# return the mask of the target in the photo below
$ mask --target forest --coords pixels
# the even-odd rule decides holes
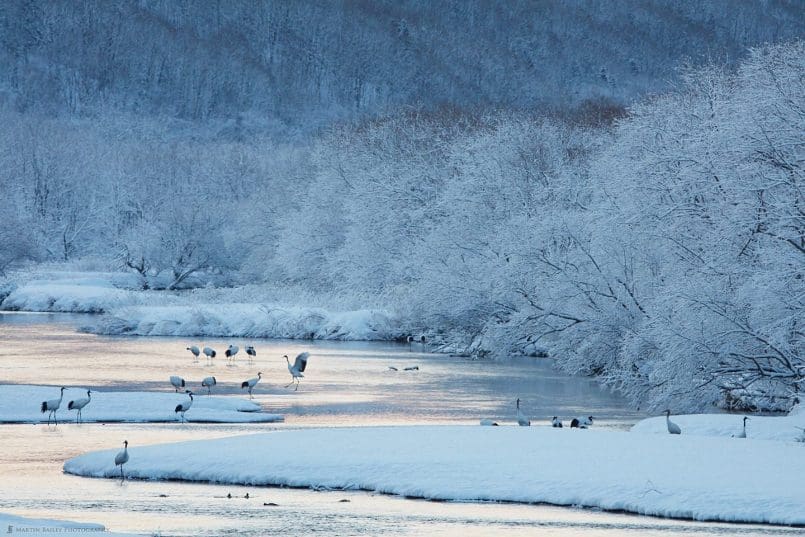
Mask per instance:
[[[798,2],[509,2],[492,5],[481,2],[210,2],[203,14],[192,2],[82,2],[8,2],[0,8],[0,249],[0,276],[43,263],[82,263],[139,274],[143,289],[176,292],[209,284],[225,290],[251,285],[335,307],[379,307],[395,312],[409,332],[426,333],[432,349],[493,360],[515,355],[550,356],[565,371],[597,377],[638,404],[658,408],[672,400],[689,410],[711,406],[787,411],[801,395],[805,374],[805,189],[805,12]]]

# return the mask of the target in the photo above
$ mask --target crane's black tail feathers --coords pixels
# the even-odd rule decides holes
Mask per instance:
[[[70,401],[68,404],[68,410],[72,410],[73,408],[74,401]]]
[[[43,401],[41,405],[41,412],[43,413],[47,411],[47,402],[45,401]]]
[[[176,406],[175,411],[177,413],[181,411],[182,411],[182,406],[181,404]]]
[[[241,385],[241,388],[247,388],[249,386],[249,382],[247,381],[243,381]]]

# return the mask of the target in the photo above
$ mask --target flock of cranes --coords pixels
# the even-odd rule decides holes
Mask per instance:
[[[185,413],[192,408],[194,392],[188,389],[186,379],[176,375],[171,375],[168,380],[176,393],[182,392],[188,395],[188,400],[180,403],[174,408],[181,422],[186,422]],[[298,354],[292,365],[288,356],[284,355],[291,378],[291,382],[284,387],[295,385],[294,391],[298,390],[300,379],[304,378],[304,374],[310,355],[309,351]],[[48,412],[47,425],[53,420],[54,424],[58,426],[57,412],[61,407],[66,387],[60,387],[59,399],[52,399],[41,402],[40,409],[42,413]],[[67,410],[76,410],[76,423],[80,423],[82,419],[82,411],[91,401],[92,390],[86,390],[88,396],[68,401]],[[194,356],[196,362],[202,353],[211,361],[217,355],[216,351],[207,345],[200,350],[198,346],[193,345],[185,348]],[[253,399],[253,390],[262,378],[262,372],[258,372],[257,377],[251,378],[241,383],[241,389],[247,389],[250,398]],[[208,397],[212,392],[212,388],[218,384],[216,376],[207,376],[200,382],[201,387],[207,389]],[[234,345],[230,345],[225,352],[228,362],[232,363],[240,348]],[[254,346],[250,345],[245,348],[250,363],[258,356]]]
[[[181,376],[171,375],[168,380],[177,394],[181,389],[189,398],[176,405],[174,410],[183,424],[186,420],[185,414],[193,407],[194,395],[192,390],[186,389],[188,383]],[[310,355],[308,352],[301,352],[292,363],[288,355],[283,355],[292,381],[284,387],[295,386],[294,391],[298,390],[300,380],[304,375]],[[47,425],[53,418],[54,424],[58,424],[56,413],[61,406],[64,396],[65,387],[61,387],[58,399],[42,401],[40,409],[42,413],[48,412]],[[76,410],[76,424],[82,420],[82,411],[91,401],[92,390],[87,390],[87,396],[69,401],[67,405],[68,410]],[[193,345],[185,348],[193,355],[195,363],[203,353],[209,362],[213,360],[217,354],[214,348],[205,345],[201,350],[198,346]],[[114,460],[115,466],[119,466],[121,478],[125,478],[123,466],[129,461],[128,442],[126,439],[123,450],[117,453]],[[594,416],[572,418],[569,423],[570,428],[586,429],[593,425]],[[257,376],[241,382],[241,388],[248,391],[249,397],[253,399],[253,390],[262,379],[263,372],[258,372]],[[519,426],[531,426],[531,421],[522,411],[520,397],[515,400],[516,421]],[[666,427],[669,434],[676,435],[682,434],[682,428],[670,419],[671,410],[664,410],[666,417]],[[227,365],[233,365],[240,348],[230,344],[224,353],[227,359]],[[211,396],[212,388],[218,384],[215,376],[207,376],[200,384]],[[254,346],[248,345],[245,350],[251,364],[257,355]],[[747,438],[746,423],[750,418],[743,417],[742,429],[734,438]],[[551,426],[555,428],[563,428],[563,421],[554,415],[551,420]],[[487,426],[499,426],[497,422],[490,419],[482,419],[480,424]]]
[[[593,425],[594,417],[589,415],[588,417],[572,418],[570,422],[570,427],[573,428],[587,429]],[[664,411],[666,415],[666,427],[669,434],[676,435],[681,435],[682,431],[681,427],[670,419],[671,412],[669,408]],[[518,397],[515,402],[516,416],[516,420],[519,426],[530,426],[532,421],[523,414],[520,405],[521,401]],[[746,423],[751,418],[744,416],[742,422],[742,430],[737,434],[731,436],[734,438],[747,438]],[[551,420],[551,426],[554,428],[563,428],[563,421],[554,415]],[[485,426],[499,426],[497,422],[488,418],[480,419],[480,425]],[[805,428],[802,432],[805,433]]]

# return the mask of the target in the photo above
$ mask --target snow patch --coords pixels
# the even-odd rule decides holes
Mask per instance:
[[[747,439],[755,439],[781,441],[792,441],[802,439],[805,428],[805,414],[799,407],[795,407],[787,416],[774,417],[770,416],[750,416],[746,424],[746,433]],[[671,416],[671,420],[682,428],[682,435],[731,437],[739,435],[743,430],[743,414],[695,414]],[[665,416],[644,419],[633,426],[631,431],[638,433],[668,434]]]
[[[101,534],[107,537],[124,537],[131,534],[113,533],[108,532],[103,525],[98,524],[46,519],[39,519],[27,518],[4,513],[0,513],[0,526],[4,535],[36,535],[41,534],[71,537],[84,537],[89,534]]]
[[[802,444],[712,437],[658,435],[596,430],[555,429],[548,427],[419,426],[415,427],[341,428],[290,430],[212,440],[145,446],[130,445],[126,474],[132,478],[158,480],[172,479],[250,485],[267,485],[362,490],[440,500],[538,502],[560,505],[578,505],[650,515],[700,520],[805,525],[805,455]],[[114,465],[116,449],[89,453],[66,461],[63,470],[74,475],[111,478],[119,473]]]
[[[93,390],[90,403],[82,409],[82,421],[87,422],[179,422],[179,415],[174,411],[177,405],[188,400],[188,396],[183,393],[134,392],[106,392]],[[185,420],[190,422],[235,423],[283,421],[283,416],[261,412],[261,407],[252,401],[232,397],[208,396],[200,391],[194,398],[193,406],[185,413]],[[60,390],[54,386],[0,385],[0,423],[38,423],[47,421],[47,412],[40,413],[40,405],[44,400],[58,399]],[[63,400],[56,414],[59,422],[75,422],[77,412],[68,410],[68,401],[87,397],[86,388],[67,388],[64,393]]]

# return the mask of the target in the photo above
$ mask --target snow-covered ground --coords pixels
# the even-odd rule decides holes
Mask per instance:
[[[29,280],[16,286],[0,305],[0,309],[27,311],[58,312],[99,313],[124,304],[129,304],[135,301],[136,278],[127,273],[81,273],[65,272],[37,274],[35,279]]]
[[[805,407],[800,404],[790,411],[787,416],[774,417],[770,416],[750,416],[746,424],[746,437],[751,439],[775,440],[780,441],[805,440]],[[704,436],[717,436],[730,437],[739,435],[743,429],[743,414],[695,414],[688,415],[671,416],[671,421],[680,426],[683,435]],[[666,418],[662,416],[645,419],[634,425],[631,430],[637,433],[649,433],[668,434],[666,423]]]
[[[530,502],[586,506],[660,516],[706,520],[805,525],[805,444],[714,437],[657,435],[600,430],[556,429],[545,427],[418,426],[414,427],[342,428],[297,430],[143,447],[131,438],[127,476],[143,479],[173,479],[238,484],[368,490],[428,499]],[[115,475],[115,450],[88,453],[65,462],[66,473],[107,478]]]
[[[215,304],[209,303],[198,303],[193,305],[171,306],[133,306],[113,309],[93,326],[88,327],[92,332],[110,335],[250,337],[273,338],[359,340],[390,340],[400,333],[392,315],[384,311],[370,310],[331,312],[321,308],[283,306],[279,305],[248,303]]]
[[[188,396],[182,393],[136,392],[112,392],[92,391],[91,400],[82,410],[82,420],[86,422],[171,422],[180,420],[180,416],[174,411],[177,405],[188,400]],[[200,390],[194,397],[194,403],[184,416],[190,422],[237,423],[283,421],[282,415],[263,413],[259,405],[246,399],[208,395]],[[0,385],[0,423],[30,423],[47,422],[48,412],[40,413],[41,403],[46,400],[58,399],[60,391],[56,386]],[[67,388],[57,414],[59,422],[75,422],[77,411],[68,410],[68,401],[87,397],[86,388]]]
[[[109,335],[244,337],[383,341],[394,339],[403,333],[398,318],[393,313],[377,309],[363,309],[336,311],[320,307],[284,305],[272,302],[256,302],[247,290],[232,289],[228,291],[201,289],[192,292],[142,291],[138,275],[126,273],[54,271],[25,274],[13,285],[13,289],[0,304],[0,309],[17,311],[103,313],[99,318],[87,319],[85,330],[95,333]]]
[[[0,512],[0,529],[3,535],[36,535],[41,534],[74,537],[96,534],[101,534],[107,537],[124,537],[130,534],[112,533],[107,531],[103,525],[46,519],[35,519],[16,516]]]

